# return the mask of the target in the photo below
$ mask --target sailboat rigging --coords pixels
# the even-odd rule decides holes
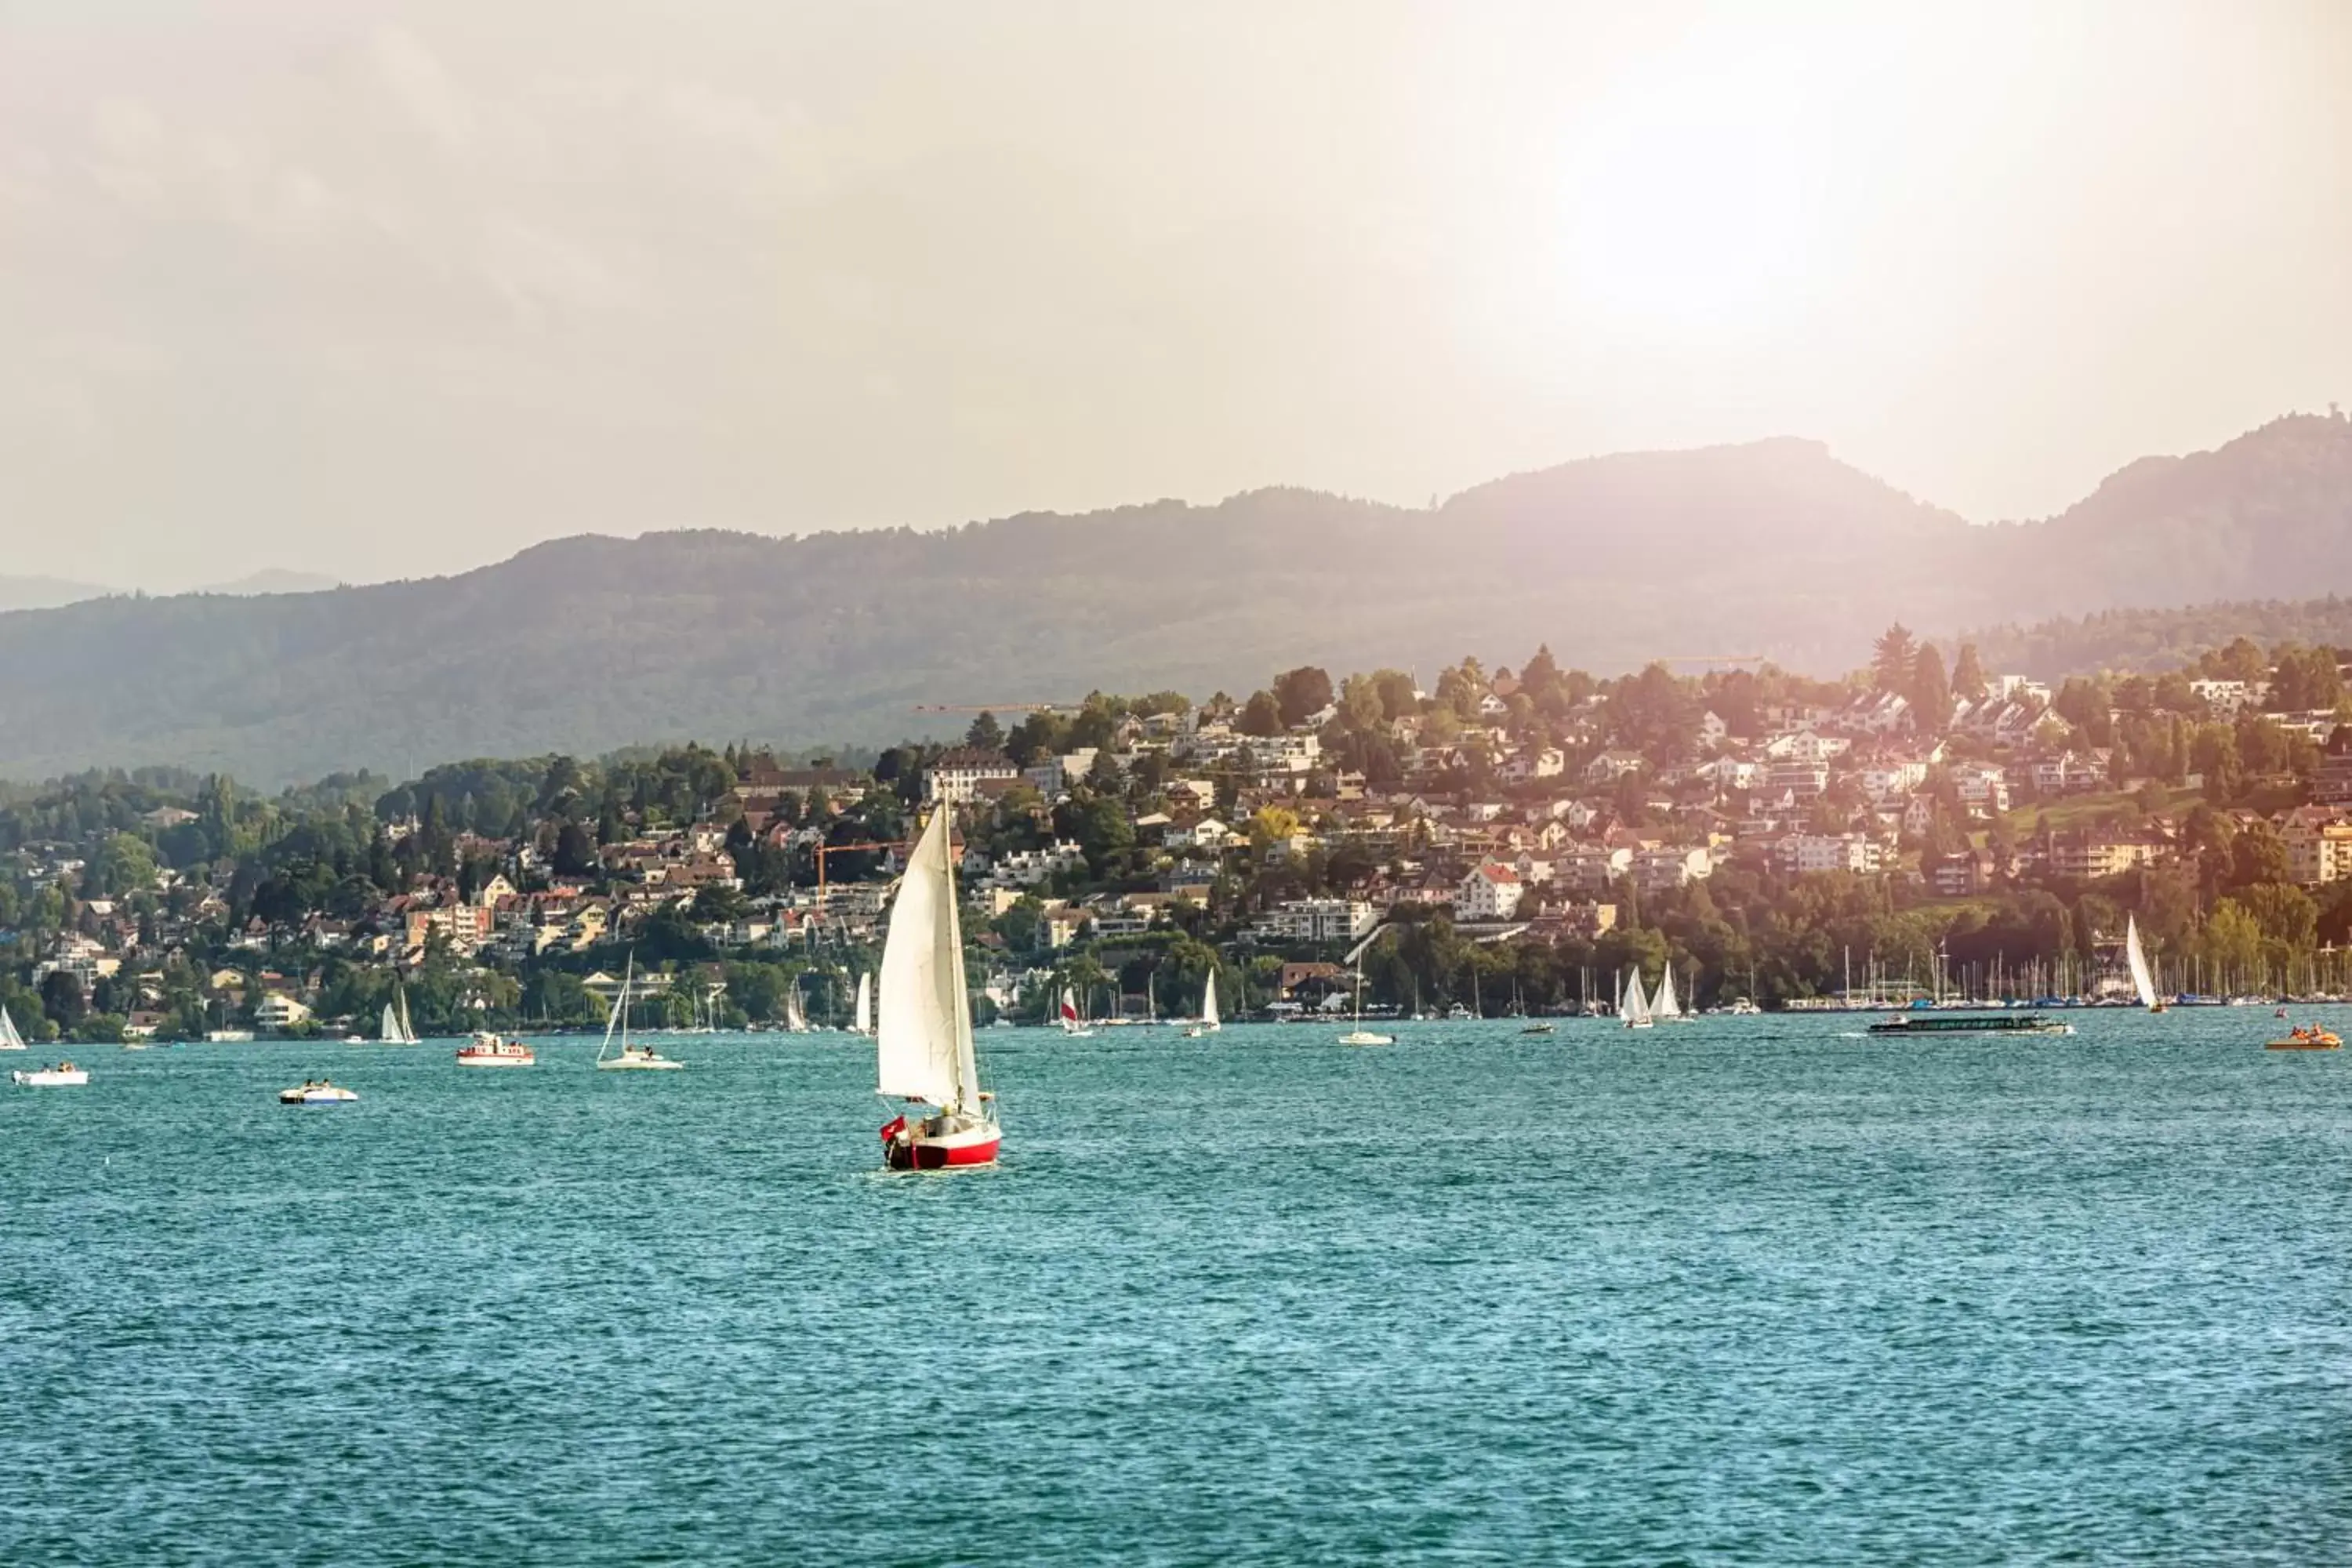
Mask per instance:
[[[608,1026],[594,1066],[600,1070],[677,1070],[686,1064],[659,1055],[650,1047],[631,1042],[628,1036],[628,1014],[634,990],[634,957],[632,953],[608,1022]],[[611,1053],[617,1033],[620,1047],[617,1055]]]
[[[889,918],[882,962],[877,1044],[878,1093],[905,1101],[908,1109],[879,1130],[887,1163],[894,1170],[928,1170],[989,1164],[996,1160],[1002,1140],[992,1095],[980,1088],[952,861],[948,844],[948,810],[936,810],[911,850]]]
[[[2139,1004],[2152,1014],[2166,1011],[2166,1005],[2158,994],[2152,973],[2137,929],[2136,917],[2127,913],[2126,958]]]

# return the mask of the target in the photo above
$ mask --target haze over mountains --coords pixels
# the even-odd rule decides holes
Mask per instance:
[[[181,763],[272,784],[362,765],[400,772],[465,755],[583,752],[664,739],[879,742],[920,730],[913,705],[1070,700],[1091,689],[1250,690],[1289,664],[1431,668],[1467,653],[1512,664],[1546,641],[1562,662],[1613,672],[1659,658],[1757,655],[1822,673],[1852,668],[1891,618],[1934,633],[2116,608],[2352,592],[2352,423],[2335,416],[2283,418],[2211,452],[2135,462],[2066,512],[2042,522],[1976,528],[1794,439],[1593,459],[1496,480],[1423,510],[1277,488],[1202,507],[1163,500],[1081,516],[1028,514],[935,532],[835,532],[788,539],[707,531],[561,539],[461,576],[255,597],[111,598],[0,615],[0,776],[27,778],[93,764]]]

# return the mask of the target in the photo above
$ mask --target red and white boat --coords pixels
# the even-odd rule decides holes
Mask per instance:
[[[887,1163],[894,1170],[936,1170],[992,1164],[997,1160],[1001,1139],[992,1096],[980,1089],[946,810],[936,812],[916,843],[891,910],[876,999],[878,1092],[904,1102],[906,1110],[879,1130]]]
[[[1091,1037],[1095,1031],[1081,1017],[1074,992],[1066,986],[1063,990],[1059,1005],[1059,1023],[1064,1035],[1072,1037]]]
[[[457,1064],[462,1067],[487,1068],[524,1068],[535,1065],[535,1052],[520,1041],[507,1039],[492,1032],[475,1032],[468,1043],[456,1052]]]

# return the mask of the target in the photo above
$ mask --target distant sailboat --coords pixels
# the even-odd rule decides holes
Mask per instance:
[[[2136,992],[2141,1005],[2152,1013],[2164,1012],[2167,1006],[2158,997],[2149,964],[2137,929],[2136,917],[2127,915],[2126,956]]]
[[[911,1109],[880,1129],[887,1163],[895,1170],[929,1170],[993,1163],[1002,1142],[992,1095],[980,1089],[954,876],[948,841],[948,810],[937,810],[911,850],[890,915],[881,969],[881,1026],[877,1030],[877,1092],[905,1101]]]
[[[1215,975],[1213,970],[1208,977],[1204,989],[1202,1015],[1198,1024],[1187,1030],[1188,1037],[1199,1037],[1220,1031],[1222,1026],[1216,996]]]
[[[1369,941],[1357,949],[1354,980],[1354,1026],[1350,1032],[1339,1037],[1339,1043],[1349,1046],[1379,1046],[1394,1044],[1394,1037],[1365,1030],[1362,1026],[1362,991],[1363,980],[1361,960],[1363,947],[1370,945]]]
[[[785,995],[786,1029],[793,1034],[809,1032],[809,1025],[796,981]]]
[[[1623,992],[1619,1003],[1619,1011],[1624,1028],[1648,1028],[1654,1026],[1654,1018],[1649,1003],[1643,993],[1639,969],[1635,968],[1627,974]]]
[[[398,1045],[411,1045],[419,1043],[410,1021],[404,990],[396,990],[394,1001],[385,1005],[382,1015],[380,1034],[381,1043]]]
[[[1694,1021],[1682,1006],[1675,991],[1670,959],[1664,966],[1658,992],[1650,1002],[1650,1014],[1656,1022],[1687,1023]]]
[[[1059,1006],[1059,1023],[1064,1035],[1073,1037],[1090,1037],[1094,1032],[1081,1018],[1074,992],[1066,985],[1063,990]]]
[[[853,1030],[860,1035],[874,1033],[874,1005],[871,972],[860,973],[855,999],[853,1020]]]
[[[648,1047],[629,1041],[627,1018],[634,985],[634,958],[632,954],[608,1022],[608,1026],[594,1066],[600,1070],[680,1070],[684,1063],[664,1057]],[[617,1055],[610,1054],[617,1034],[620,1048]]]
[[[19,1051],[26,1049],[27,1046],[5,1006],[0,1006],[0,1050]]]

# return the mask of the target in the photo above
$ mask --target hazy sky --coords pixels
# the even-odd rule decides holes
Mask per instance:
[[[567,531],[932,523],[1293,482],[1412,502],[1505,472],[1612,450],[1805,434],[1896,484],[1980,520],[2054,511],[2136,455],[2208,447],[2277,413],[2352,399],[2352,0],[1925,5],[1182,3],[614,0],[0,0],[0,569],[170,587],[276,565],[365,579],[455,570]]]

